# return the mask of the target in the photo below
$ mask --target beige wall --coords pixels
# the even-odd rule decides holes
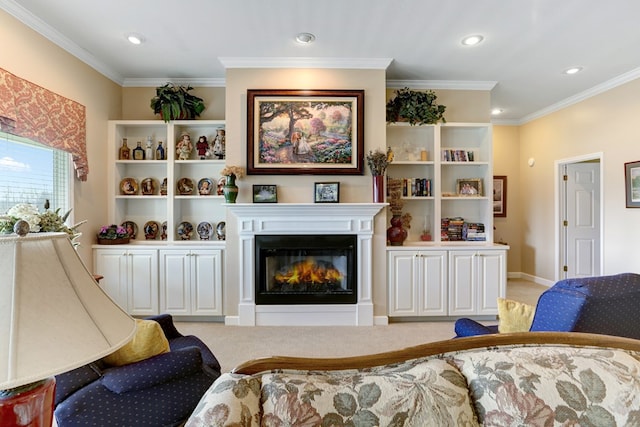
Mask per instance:
[[[226,79],[226,108],[227,164],[246,166],[246,116],[247,89],[289,89],[293,88],[322,89],[365,89],[365,130],[365,152],[385,147],[385,70],[289,69],[228,69]],[[313,201],[313,182],[340,181],[340,202],[372,202],[370,172],[366,166],[365,176],[322,175],[318,176],[295,175],[273,176],[248,176],[237,182],[240,188],[238,202],[250,202],[252,183],[278,184],[278,201],[284,203],[309,203]],[[386,217],[384,212],[377,216],[375,224],[373,285],[374,311],[376,315],[386,315],[386,270],[385,265],[386,227]],[[225,315],[237,315],[238,293],[238,284],[237,256],[238,252],[237,241],[232,236],[237,235],[237,230],[232,217],[228,217],[226,258]]]
[[[555,261],[555,217],[554,177],[556,162],[602,153],[602,170],[603,242],[604,264],[602,274],[613,274],[621,272],[640,272],[638,257],[640,230],[637,226],[640,219],[640,210],[625,208],[624,162],[640,160],[640,130],[636,125],[640,112],[640,78],[519,127],[519,155],[517,159],[520,171],[519,185],[510,191],[510,196],[517,190],[520,194],[521,215],[516,218],[520,224],[522,236],[521,259],[521,271],[528,275],[552,281],[556,280]],[[526,161],[530,158],[535,158],[535,166],[529,168]],[[503,162],[498,162],[498,167],[504,167]]]
[[[520,184],[520,170],[524,167],[519,157],[519,127],[513,126],[493,126],[493,147],[494,175],[502,175],[507,177],[507,217],[494,218],[494,241],[508,244],[510,248],[507,255],[507,272],[521,272],[521,243],[523,227],[521,221],[522,211],[521,202],[522,196],[519,190]]]
[[[79,254],[91,269],[91,245],[95,240],[95,234],[100,226],[107,220],[106,182],[103,177],[107,175],[106,154],[107,120],[119,118],[122,104],[120,86],[116,84],[21,23],[5,12],[0,10],[0,39],[2,43],[0,58],[0,67],[24,79],[48,89],[60,95],[78,102],[86,107],[86,133],[89,174],[86,182],[75,181],[73,214],[75,221],[88,220],[80,229],[83,233]]]

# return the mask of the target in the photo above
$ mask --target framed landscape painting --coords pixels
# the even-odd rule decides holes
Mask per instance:
[[[507,176],[493,176],[493,211],[494,217],[507,217]]]
[[[625,163],[625,182],[626,204],[626,208],[636,208],[640,207],[640,161],[631,162]]]
[[[362,175],[364,163],[364,90],[247,90],[247,173],[256,175],[283,174],[303,174]]]

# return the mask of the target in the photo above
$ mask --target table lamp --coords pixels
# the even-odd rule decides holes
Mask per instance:
[[[135,332],[135,320],[123,310],[102,290],[79,257],[66,233],[26,233],[20,230],[27,222],[19,221],[14,229],[20,233],[0,236],[0,426],[52,426],[55,383],[54,375],[72,370],[110,354],[131,340]]]

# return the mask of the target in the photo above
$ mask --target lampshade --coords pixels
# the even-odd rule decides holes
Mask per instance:
[[[0,390],[10,389],[41,380],[86,364],[113,352],[131,340],[136,329],[135,320],[124,311],[101,289],[85,266],[65,233],[30,233],[23,237],[12,235],[0,238]]]

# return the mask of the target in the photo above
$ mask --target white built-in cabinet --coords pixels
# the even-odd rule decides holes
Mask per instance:
[[[427,248],[413,247],[395,247],[387,251],[388,261],[388,316],[393,317],[436,316],[484,316],[497,314],[497,297],[504,297],[506,290],[506,250],[502,244],[493,247],[473,248],[455,248],[431,247]]]
[[[388,253],[389,314],[391,316],[446,316],[448,304],[447,297],[447,251],[391,250]]]
[[[105,277],[99,283],[113,299],[131,314],[144,316],[167,312],[179,315],[222,315],[222,264],[225,242],[216,238],[215,227],[227,219],[223,196],[217,194],[217,185],[226,160],[207,157],[201,160],[195,146],[202,135],[212,144],[219,130],[225,127],[224,121],[211,120],[174,121],[166,123],[160,120],[118,120],[108,122],[107,160],[108,223],[113,224],[134,223],[137,227],[137,236],[126,245],[93,245],[94,273]],[[154,158],[141,160],[121,159],[119,153],[125,138],[131,151],[139,144],[145,149],[149,138],[152,143]],[[189,158],[180,160],[176,154],[176,145],[184,132],[190,136],[194,149]],[[145,238],[145,224],[155,222],[161,227],[158,236],[150,241]],[[200,223],[210,223],[212,234],[209,240],[201,240],[197,230]],[[198,184],[203,180],[210,180],[213,188],[209,195],[199,195]],[[137,183],[137,191],[123,191],[123,180]],[[165,152],[165,159],[156,159],[156,150],[161,141]],[[186,222],[192,225],[193,229],[189,239],[183,239]],[[153,191],[142,192],[144,180],[153,182]],[[193,185],[193,194],[184,194],[184,184],[179,187],[178,183]],[[162,225],[166,223],[166,237],[162,237]],[[166,192],[162,191],[162,182],[166,180]]]
[[[412,126],[407,123],[387,124],[387,146],[395,155],[387,170],[387,177],[405,180],[407,190],[403,198],[403,213],[409,213],[412,219],[407,238],[402,246],[387,246],[388,288],[388,313],[389,317],[430,316],[481,316],[497,314],[497,298],[506,296],[506,266],[507,246],[493,244],[493,193],[492,126],[488,123],[444,123],[422,126]],[[444,218],[463,218],[466,223],[483,223],[485,231],[485,241],[450,241],[446,231],[441,226]],[[461,194],[460,187],[466,180],[476,184],[471,194]],[[420,189],[420,181],[427,183],[428,191],[412,191],[412,187]],[[425,231],[431,236],[430,241],[421,238]]]
[[[178,315],[222,315],[222,294],[220,286],[213,286],[222,281],[222,251],[218,249],[164,249],[159,251],[160,261],[160,312]]]
[[[100,281],[100,286],[124,309],[130,314],[144,316],[158,314],[158,255],[156,249],[130,248],[122,245],[108,249],[100,249],[94,250],[94,258],[93,262],[95,274],[105,276]]]

